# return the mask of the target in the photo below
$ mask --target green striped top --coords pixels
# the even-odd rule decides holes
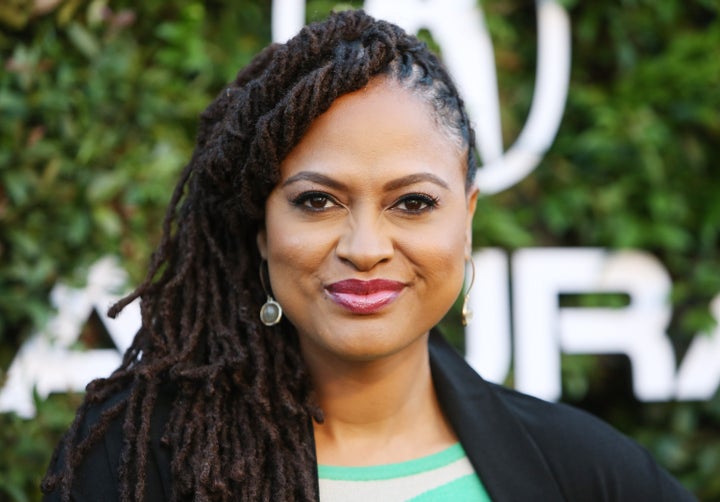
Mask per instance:
[[[469,461],[461,445],[458,443],[440,452],[420,458],[398,463],[357,467],[334,466],[318,465],[321,502],[386,501],[473,501],[490,502],[490,498]]]

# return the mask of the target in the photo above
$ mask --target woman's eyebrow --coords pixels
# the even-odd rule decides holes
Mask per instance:
[[[437,176],[431,173],[416,173],[392,180],[386,183],[382,188],[386,191],[390,191],[417,183],[426,181],[437,185],[445,189],[449,189],[449,185],[443,180]]]
[[[391,191],[417,183],[424,182],[429,182],[437,185],[445,189],[449,189],[449,185],[443,180],[437,176],[431,173],[415,173],[386,182],[383,186],[383,190],[387,191]],[[282,184],[283,187],[301,181],[308,181],[320,184],[333,189],[344,190],[348,187],[343,183],[335,179],[322,174],[310,171],[303,171],[287,178]]]
[[[309,181],[324,185],[330,188],[341,190],[346,189],[346,185],[339,181],[325,175],[319,173],[308,171],[303,171],[290,177],[283,182],[282,185],[284,187],[299,181]]]

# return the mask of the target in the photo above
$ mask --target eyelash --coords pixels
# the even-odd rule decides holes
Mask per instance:
[[[406,204],[409,201],[418,201],[425,205],[420,209],[413,210],[409,209],[404,209],[405,212],[412,214],[420,214],[435,209],[438,204],[438,198],[424,193],[413,193],[402,196],[392,207],[395,208],[404,203]]]
[[[411,214],[420,214],[435,209],[439,202],[438,198],[428,194],[422,193],[411,193],[403,196],[391,205],[392,210],[396,208],[402,211]],[[343,206],[337,200],[325,192],[313,191],[309,191],[300,194],[291,200],[292,204],[304,210],[312,212],[320,212],[328,210],[328,207],[313,207],[308,204],[312,199],[321,199],[328,203],[338,206]],[[421,209],[399,209],[398,206],[414,201],[417,201],[424,205]]]
[[[305,210],[312,212],[321,212],[327,210],[327,207],[316,208],[307,204],[314,198],[323,199],[335,205],[341,205],[336,200],[327,193],[315,191],[310,191],[308,192],[303,192],[291,200],[292,204]]]

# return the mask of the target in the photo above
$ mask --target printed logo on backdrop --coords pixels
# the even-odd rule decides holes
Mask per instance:
[[[689,400],[710,400],[720,385],[720,293],[710,302],[711,313],[718,322],[712,333],[697,333],[679,366],[667,332],[672,313],[669,301],[672,284],[668,272],[654,256],[638,250],[613,251],[593,248],[524,248],[509,255],[501,249],[485,249],[474,253],[476,278],[470,301],[474,312],[473,323],[466,332],[466,357],[472,366],[487,379],[500,383],[506,378],[513,359],[515,388],[549,401],[559,399],[561,392],[561,354],[624,354],[630,359],[634,393],[640,401]],[[589,293],[625,294],[629,299],[626,306],[619,308],[562,307],[559,300],[562,294],[584,294]]]
[[[470,116],[475,125],[478,150],[483,161],[477,177],[477,184],[483,194],[492,194],[510,187],[525,177],[536,167],[552,143],[560,124],[567,96],[570,70],[570,25],[567,13],[555,0],[537,0],[537,64],[534,93],[527,120],[519,136],[506,152],[503,147],[497,79],[491,38],[486,26],[483,13],[476,0],[366,0],[363,7],[370,15],[393,22],[414,33],[424,29],[430,31],[434,39],[443,49],[444,62],[455,80],[466,102]],[[274,0],[272,7],[272,32],[274,41],[283,42],[298,32],[305,22],[305,0]]]
[[[110,305],[120,298],[120,292],[127,288],[127,274],[119,266],[114,258],[104,258],[90,268],[85,288],[72,288],[63,284],[57,284],[51,291],[50,300],[57,313],[42,330],[32,335],[15,356],[8,371],[6,383],[0,391],[0,411],[14,411],[24,417],[32,417],[35,413],[33,388],[40,398],[47,398],[50,394],[84,390],[86,385],[94,378],[107,376],[120,365],[124,351],[129,347],[134,336],[140,326],[140,309],[137,301],[131,304],[114,320],[107,317],[106,312]],[[79,350],[76,345],[84,326],[94,313],[99,317],[115,348],[86,350]]]
[[[642,401],[710,399],[720,384],[720,322],[713,333],[696,336],[678,369],[666,331],[671,315],[668,301],[671,284],[666,270],[652,255],[638,251],[612,252],[600,249],[522,249],[510,255],[500,249],[485,249],[474,253],[477,276],[471,298],[476,319],[466,332],[467,360],[488,380],[503,382],[514,358],[515,388],[551,401],[560,397],[561,380],[560,353],[625,353],[631,361],[635,395]],[[426,28],[443,49],[444,58],[463,95],[475,124],[482,165],[476,182],[484,195],[495,193],[514,185],[535,169],[556,136],[567,96],[570,62],[570,26],[567,14],[555,0],[537,0],[537,69],[533,99],[525,126],[513,144],[505,151],[501,136],[500,107],[492,45],[482,11],[474,0],[367,0],[363,6],[371,15],[398,23],[410,32]],[[55,392],[81,391],[91,379],[110,374],[118,365],[140,324],[139,303],[130,304],[115,321],[104,314],[126,283],[126,274],[113,259],[104,259],[91,267],[86,288],[74,289],[58,283],[50,295],[58,315],[25,343],[12,362],[4,388],[0,389],[0,411],[14,411],[27,418],[34,415],[33,388],[42,399]],[[283,42],[298,31],[305,21],[305,0],[273,0],[272,39]],[[617,309],[560,307],[558,295],[598,292],[622,293],[630,299],[627,306]],[[117,349],[73,350],[83,327],[91,316],[97,314]],[[720,295],[716,296],[711,307],[714,316],[720,321]],[[510,268],[512,272],[512,297],[510,293]]]

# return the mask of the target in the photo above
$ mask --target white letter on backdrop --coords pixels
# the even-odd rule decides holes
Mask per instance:
[[[484,249],[473,253],[475,268],[475,281],[470,293],[470,305],[474,314],[472,323],[466,328],[465,347],[466,359],[472,367],[486,379],[501,384],[508,374],[511,362],[510,301],[509,292],[508,255],[501,249]]]
[[[671,284],[665,269],[651,255],[639,252],[609,253],[599,249],[522,249],[513,255],[513,277],[515,337],[515,367],[516,385],[519,390],[550,400],[558,399],[561,393],[560,353],[623,353],[629,357],[632,365],[634,390],[638,398],[645,401],[666,399],[673,394],[675,369],[674,352],[664,332],[671,315],[668,300]],[[594,292],[627,293],[630,297],[630,305],[619,309],[597,308],[559,308],[558,295],[562,293],[590,293]]]
[[[681,400],[707,400],[711,399],[720,386],[720,294],[712,300],[710,308],[713,316],[718,323],[711,334],[697,334],[684,357],[678,373],[676,397]]]
[[[109,319],[104,311],[119,298],[118,294],[126,281],[126,275],[113,258],[103,258],[90,268],[86,287],[81,290],[58,284],[51,291],[51,299],[58,312],[43,330],[34,334],[25,342],[11,363],[5,385],[0,391],[0,411],[14,411],[27,419],[34,415],[33,388],[42,399],[52,393],[81,392],[92,379],[107,376],[120,365],[122,354],[130,345],[141,323],[139,303],[134,302],[127,306],[116,320]],[[73,347],[93,311],[99,316],[117,349],[80,350]]]

